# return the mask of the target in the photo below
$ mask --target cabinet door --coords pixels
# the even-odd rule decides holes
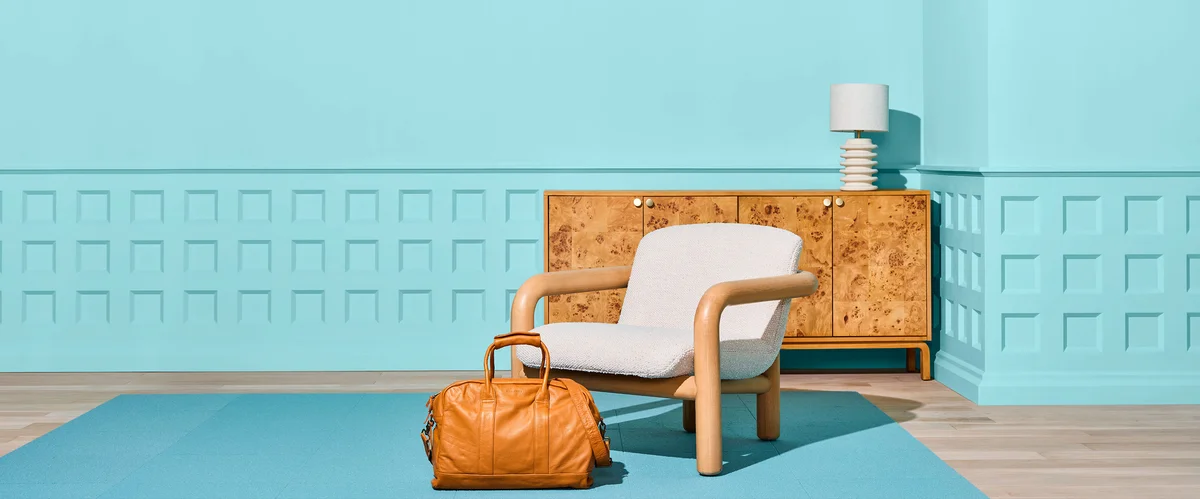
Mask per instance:
[[[926,336],[929,331],[929,255],[928,198],[922,194],[857,194],[839,196],[844,204],[834,208],[833,224],[834,236],[834,336]]]
[[[648,195],[645,200],[645,233],[669,226],[702,223],[732,223],[737,221],[737,196],[661,196]]]
[[[631,265],[637,244],[643,234],[642,207],[633,205],[634,196],[549,196],[547,202],[547,271]],[[625,292],[621,289],[547,297],[546,306],[547,322],[598,322],[615,323],[619,316]]]
[[[786,335],[790,337],[828,337],[832,335],[833,246],[832,227],[832,209],[823,205],[827,199],[832,201],[831,196],[798,196],[794,197],[739,197],[739,222],[777,227],[794,232],[802,238],[802,248],[799,269],[813,273],[818,279],[818,289],[815,294],[808,297],[792,300]]]

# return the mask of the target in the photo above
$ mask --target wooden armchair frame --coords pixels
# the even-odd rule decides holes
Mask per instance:
[[[815,275],[803,271],[796,274],[719,283],[708,289],[698,304],[694,321],[694,375],[657,379],[552,369],[551,376],[570,378],[590,389],[601,391],[663,397],[683,400],[683,425],[686,431],[696,433],[697,470],[702,475],[718,475],[723,468],[720,395],[724,393],[752,393],[757,395],[757,436],[763,440],[776,440],[780,432],[780,363],[778,355],[768,371],[752,378],[736,380],[720,380],[719,326],[722,313],[727,306],[808,296],[816,291],[818,283]],[[534,329],[535,307],[540,298],[557,295],[625,288],[630,278],[631,266],[623,266],[541,273],[527,280],[518,290],[512,306],[511,331],[528,331]],[[537,374],[535,369],[527,369],[512,350],[512,377],[529,377]]]

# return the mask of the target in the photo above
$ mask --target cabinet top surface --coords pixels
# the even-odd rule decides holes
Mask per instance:
[[[659,190],[648,189],[644,190],[544,190],[544,196],[619,196],[623,195],[696,196],[826,196],[830,195],[843,196],[914,195],[929,195],[930,191],[913,189],[882,189],[870,191],[812,190]]]

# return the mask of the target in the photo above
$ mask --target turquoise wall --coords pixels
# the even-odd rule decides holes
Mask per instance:
[[[345,3],[257,0],[196,2],[48,0],[34,2],[0,0],[0,62],[3,68],[0,164],[7,168],[325,168],[496,166],[680,167],[823,166],[835,164],[844,135],[828,132],[828,85],[837,82],[889,82],[894,109],[921,114],[921,1],[794,2],[787,0],[722,1],[710,0],[571,2],[544,0],[509,2],[363,0]],[[838,20],[851,17],[863,35],[848,37]]]
[[[1200,402],[1200,166],[1190,157],[1200,96],[1188,86],[1200,73],[1195,57],[1197,4],[1187,0],[1112,1],[936,0],[845,2],[524,2],[517,4],[376,1],[339,5],[265,0],[197,3],[0,0],[0,324],[0,371],[407,369],[475,369],[489,337],[506,328],[508,302],[520,282],[540,269],[542,191],[548,189],[681,189],[836,188],[840,134],[827,132],[829,83],[864,80],[891,84],[892,132],[878,135],[885,187],[929,188],[935,207],[935,378],[981,404]],[[787,352],[786,368],[900,367],[899,351]],[[862,29],[849,38],[836,20],[852,17]]]
[[[983,166],[987,164],[988,148],[988,0],[926,0],[923,11],[923,80],[925,97],[922,165],[953,166]]]
[[[988,2],[990,164],[1003,168],[1056,167],[1088,170],[1137,167],[1195,170],[1197,163],[1191,147],[1176,138],[1193,137],[1200,133],[1200,122],[1195,118],[1200,108],[1200,96],[1194,84],[1200,70],[1195,51],[1200,45],[1200,30],[1194,29],[1200,16],[1200,3],[1192,0],[1108,0],[1101,2],[1082,0],[995,0]]]
[[[935,361],[935,377],[980,404],[1089,404],[1200,403],[1200,167],[1191,156],[1189,137],[1200,131],[1191,116],[1200,111],[1200,95],[1189,87],[1200,71],[1193,53],[1200,40],[1188,23],[1200,14],[1196,3],[1185,0],[1091,2],[971,1],[929,0],[924,11],[926,119],[925,163],[920,169],[922,185],[932,190],[940,222],[938,245],[943,259],[937,287],[941,346]],[[987,29],[966,29],[958,20]],[[958,128],[985,124],[983,131]]]
[[[894,131],[877,137],[888,187],[918,187],[923,99],[922,3],[911,1],[806,2],[774,1],[466,2],[366,1],[343,3],[267,0],[207,2],[0,0],[0,304],[0,371],[407,369],[477,369],[488,338],[507,329],[507,302],[522,280],[541,269],[541,192],[546,189],[676,189],[837,188],[838,147],[847,136],[828,132],[828,85],[846,80],[890,83]],[[796,368],[902,366],[901,351],[794,353],[785,364]],[[862,34],[847,38],[838,19],[855,18]]]

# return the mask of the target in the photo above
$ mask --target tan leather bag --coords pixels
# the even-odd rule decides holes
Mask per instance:
[[[549,379],[549,352],[536,332],[515,332],[497,336],[485,355],[485,379],[455,382],[428,399],[429,415],[421,435],[434,475],[432,486],[436,489],[494,489],[587,488],[594,483],[590,473],[594,466],[607,466],[611,464],[603,420],[589,392],[571,379]],[[541,348],[543,359],[540,379],[505,378],[494,379],[494,350],[519,344],[535,346]]]

